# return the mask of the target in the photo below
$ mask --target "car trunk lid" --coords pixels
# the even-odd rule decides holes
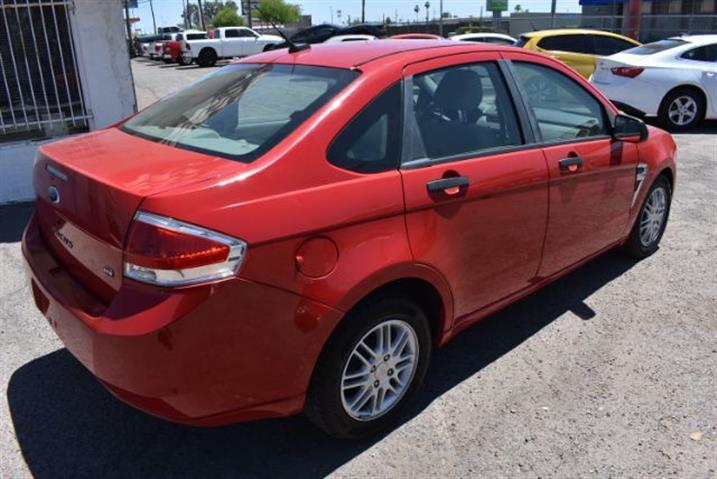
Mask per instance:
[[[33,183],[37,198],[37,213],[41,234],[58,261],[73,277],[105,302],[109,302],[121,285],[124,240],[134,215],[145,197],[173,188],[211,180],[221,176],[225,170],[236,171],[247,166],[242,164],[164,145],[127,134],[116,127],[42,146],[33,171]]]

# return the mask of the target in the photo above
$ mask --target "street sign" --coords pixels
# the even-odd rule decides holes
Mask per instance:
[[[508,11],[508,0],[486,0],[487,5],[486,10],[491,11]]]
[[[259,0],[242,0],[241,3],[242,10],[242,14],[246,15],[247,14],[249,10],[253,10],[257,8],[259,5]]]

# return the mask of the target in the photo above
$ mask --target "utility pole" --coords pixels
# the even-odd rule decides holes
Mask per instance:
[[[362,0],[362,4],[361,19],[361,23],[365,23],[365,0]]]
[[[333,8],[334,7],[330,6],[330,10],[331,24],[335,23],[334,22]]]
[[[187,21],[187,11],[186,0],[182,0],[183,14],[183,22],[185,30],[189,29],[189,27]]]
[[[131,27],[128,0],[124,0],[124,5],[126,24],[127,37],[129,53],[131,58],[135,56],[134,45],[131,32]]]
[[[149,0],[150,8],[152,17],[154,32],[155,36],[157,34],[157,30],[155,18],[155,15],[153,7],[153,0]]]
[[[201,26],[203,31],[207,31],[204,16],[203,8],[202,4],[202,0],[198,0],[198,7],[200,20],[200,24]]]
[[[253,28],[252,9],[252,1],[250,0],[246,0],[247,2],[247,23],[249,28]]]
[[[551,28],[554,29],[556,24],[556,0],[552,0],[551,3]]]
[[[443,29],[443,0],[440,0],[439,5],[439,34],[442,38],[444,34]]]

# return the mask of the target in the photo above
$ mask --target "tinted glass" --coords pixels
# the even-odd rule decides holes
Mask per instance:
[[[717,44],[703,46],[689,50],[682,55],[682,58],[698,61],[711,62],[717,62]]]
[[[579,53],[592,53],[592,47],[587,35],[560,35],[556,36],[552,36],[541,39],[538,44],[538,47],[546,50],[555,51],[561,51]]]
[[[123,131],[173,146],[222,156],[244,162],[252,161],[280,141],[359,75],[354,71],[332,68],[278,64],[237,64],[224,67],[171,96],[157,102],[126,122],[122,127]]]
[[[413,98],[415,122],[424,150],[413,157],[427,157],[432,159],[473,153],[488,149],[521,144],[522,140],[515,112],[500,71],[494,62],[458,66],[425,73],[414,77],[414,93]]]
[[[342,131],[333,142],[327,154],[329,162],[339,167],[358,172],[371,173],[389,170],[397,167],[400,153],[401,135],[400,119],[401,113],[401,84],[397,83],[376,98],[357,116]]]
[[[531,39],[525,36],[521,36],[518,40],[515,46],[518,47],[522,48],[526,43]]]
[[[187,40],[196,40],[207,39],[207,34],[205,33],[195,33],[193,34],[187,34]]]
[[[224,33],[224,37],[227,38],[235,38],[240,37],[240,30],[235,29],[231,29],[229,30],[225,30]]]
[[[547,142],[597,136],[606,134],[606,129],[603,108],[599,101],[574,81],[563,74],[551,68],[530,63],[514,62],[517,75],[527,95],[527,100],[537,120],[542,139]]]
[[[686,42],[680,39],[667,39],[631,48],[625,52],[633,55],[650,55],[671,49],[685,44]]]
[[[634,47],[633,44],[621,39],[602,35],[591,35],[593,39],[594,51],[595,54],[603,56],[608,56]]]

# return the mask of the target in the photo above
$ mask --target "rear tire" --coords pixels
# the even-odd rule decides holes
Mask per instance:
[[[688,130],[698,125],[704,117],[706,108],[704,99],[700,92],[692,88],[677,88],[666,95],[661,104],[658,113],[658,121],[662,127],[671,131],[683,131]]]
[[[381,296],[361,303],[348,314],[329,340],[317,363],[306,400],[305,414],[318,427],[333,437],[344,439],[358,439],[370,436],[387,429],[401,417],[419,389],[425,376],[431,355],[432,341],[428,320],[423,310],[413,301],[405,297]]]
[[[641,207],[630,235],[624,247],[625,251],[631,256],[637,259],[643,259],[653,254],[658,248],[668,221],[671,202],[671,185],[666,176],[660,175],[655,181],[650,188]]]
[[[178,65],[183,66],[187,65],[182,55],[180,55],[182,54],[178,55],[177,60]]]
[[[199,55],[197,59],[197,64],[201,67],[210,67],[215,65],[217,61],[217,55],[215,51],[211,48],[207,48],[202,50]]]

